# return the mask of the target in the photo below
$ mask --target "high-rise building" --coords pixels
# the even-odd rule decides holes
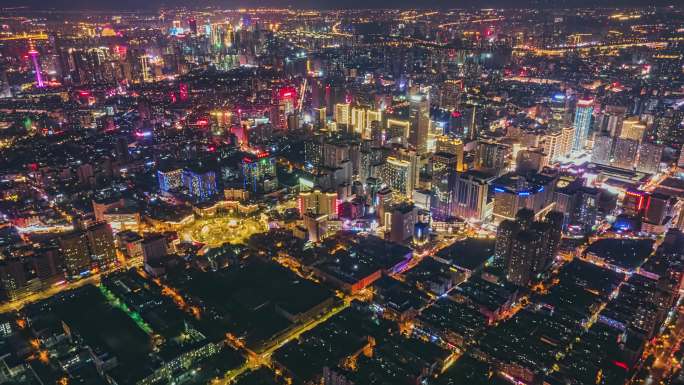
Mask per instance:
[[[408,138],[408,142],[416,151],[420,155],[427,153],[427,140],[430,127],[430,103],[427,95],[421,94],[414,94],[409,97],[409,113],[410,129]]]
[[[598,130],[600,134],[609,136],[615,138],[620,137],[623,131],[623,123],[626,112],[626,107],[612,105],[608,105],[602,113],[601,116],[601,126]]]
[[[487,201],[489,186],[494,177],[475,170],[469,170],[464,172],[456,174],[453,191],[452,216],[468,220],[483,221],[487,214]]]
[[[560,131],[563,127],[567,127],[570,123],[571,118],[570,107],[569,109],[570,99],[563,93],[554,95],[550,100],[549,105],[551,113],[549,121],[549,128],[555,131]]]
[[[407,197],[410,197],[415,187],[415,181],[413,177],[418,170],[413,170],[415,166],[409,161],[400,159],[394,156],[389,156],[381,169],[381,180],[391,189],[402,194]]]
[[[183,185],[183,170],[179,168],[177,169],[173,169],[165,170],[161,170],[161,169],[157,171],[157,178],[159,186],[161,192],[179,191]]]
[[[100,222],[89,226],[86,230],[91,261],[102,267],[106,267],[109,266],[116,261],[116,255],[112,229],[108,223],[104,222]]]
[[[407,203],[403,203],[392,207],[389,236],[390,240],[397,243],[404,243],[411,240],[413,237],[414,231],[414,227],[417,221],[417,209],[414,204]]]
[[[457,169],[457,160],[455,155],[441,152],[438,152],[432,155],[432,188],[431,211],[435,218],[445,219],[452,216],[452,204],[454,185]]]
[[[88,239],[86,233],[82,231],[76,231],[59,237],[60,248],[64,258],[65,268],[68,276],[75,277],[90,269],[90,255],[88,247]]]
[[[636,171],[654,174],[659,171],[663,150],[663,146],[658,144],[647,142],[642,142],[639,147],[638,158],[636,165]]]
[[[592,152],[592,162],[603,165],[610,165],[611,161],[612,149],[614,141],[612,137],[606,135],[602,135],[595,138],[593,147]]]
[[[336,218],[338,213],[338,197],[336,192],[330,191],[325,192],[318,188],[314,188],[313,190],[305,192],[300,192],[299,197],[299,209],[301,214],[310,213],[322,215],[326,215],[332,219]]]
[[[575,130],[575,134],[572,148],[573,152],[580,152],[584,150],[585,144],[591,127],[594,101],[593,99],[581,99],[577,101],[573,126]]]
[[[548,155],[548,163],[553,163],[561,157],[561,136],[562,134],[560,130],[556,130],[558,131],[553,131],[545,135],[542,139],[542,144],[543,152]]]
[[[629,189],[625,192],[622,204],[622,210],[624,214],[631,216],[638,217],[642,217],[647,206],[649,195],[647,192],[633,189]]]
[[[394,143],[403,145],[407,145],[410,131],[411,129],[411,124],[408,120],[388,119],[387,122],[387,127],[384,133],[384,139],[382,142],[383,144],[388,143]]]
[[[339,103],[335,105],[334,114],[333,118],[337,124],[338,130],[346,131],[347,126],[351,123],[351,107],[349,103]]]
[[[660,225],[664,223],[666,218],[671,214],[671,209],[673,205],[673,199],[668,195],[656,192],[651,194],[648,198],[648,202],[645,209],[644,216],[644,220],[649,223],[657,225]]]
[[[523,209],[516,214],[516,220],[505,220],[501,222],[497,231],[497,241],[495,247],[495,255],[505,261],[506,278],[509,282],[521,286],[525,286],[536,276],[547,268],[555,257],[560,245],[562,230],[563,214],[558,212],[549,212],[546,216],[544,221],[534,221],[534,211]]]
[[[575,132],[575,128],[571,126],[567,126],[569,127],[564,127],[561,131],[561,137],[560,152],[559,157],[567,157],[571,152],[574,144]]]
[[[611,165],[618,168],[633,170],[639,146],[639,142],[631,139],[618,138],[615,140]]]
[[[492,182],[494,193],[494,206],[493,215],[500,220],[513,218],[520,209],[526,208],[531,210],[536,214],[542,213],[549,209],[550,205],[553,201],[553,194],[557,177],[541,174],[518,175],[513,173],[509,173],[498,178]]]
[[[497,175],[503,174],[506,170],[507,165],[511,156],[511,150],[510,146],[490,140],[478,140],[476,159],[476,167],[481,170],[488,171]]]
[[[243,176],[243,184],[245,189],[250,191],[264,193],[270,192],[276,189],[278,184],[276,169],[275,158],[266,153],[261,153],[255,156],[249,155],[244,157],[241,164]]]
[[[453,154],[456,158],[456,171],[460,172],[464,171],[463,157],[464,155],[464,146],[463,142],[459,139],[450,137],[445,135],[441,135],[436,138],[436,148],[435,153],[440,153],[438,152]]]
[[[217,184],[215,171],[200,167],[195,168],[187,168],[183,170],[182,177],[182,181],[183,187],[191,198],[200,201],[206,201],[217,195]]]
[[[639,142],[643,139],[647,126],[640,121],[638,117],[633,117],[624,120],[622,125],[622,129],[619,135],[620,138],[625,139],[629,139],[633,141]]]

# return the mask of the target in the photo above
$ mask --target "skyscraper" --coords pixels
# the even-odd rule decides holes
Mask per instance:
[[[189,168],[183,170],[182,179],[183,187],[187,192],[190,197],[198,201],[206,201],[217,194],[216,175],[214,171],[205,169],[199,167],[197,168]]]
[[[577,102],[573,127],[575,130],[575,134],[572,148],[573,152],[579,152],[583,151],[588,135],[592,120],[594,99],[581,99]]]
[[[457,161],[456,156],[452,154],[442,152],[438,152],[432,155],[432,194],[431,211],[434,217],[442,219],[452,216],[452,203]]]
[[[594,141],[594,145],[592,151],[592,162],[603,165],[610,165],[613,143],[614,141],[612,137],[607,135],[602,135],[596,137]]]
[[[658,172],[663,151],[663,146],[654,143],[646,142],[642,142],[639,147],[638,158],[636,166],[637,172],[654,173]]]
[[[632,139],[618,138],[615,141],[612,157],[611,166],[619,168],[633,170],[639,146],[638,142]]]
[[[489,183],[492,181],[493,177],[475,170],[470,170],[456,174],[453,191],[452,215],[459,218],[480,221],[485,219]]]
[[[430,126],[430,120],[429,111],[430,105],[429,98],[424,94],[415,94],[410,96],[409,101],[409,113],[410,127],[408,141],[410,145],[414,148],[419,155],[427,153],[427,139]]]

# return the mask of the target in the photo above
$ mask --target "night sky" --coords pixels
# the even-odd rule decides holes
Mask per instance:
[[[62,9],[156,9],[162,6],[186,6],[190,4],[194,6],[217,5],[228,7],[244,7],[267,6],[312,8],[325,9],[354,8],[446,8],[529,7],[535,7],[554,8],[594,6],[609,7],[614,6],[681,5],[681,1],[675,0],[609,0],[605,1],[587,0],[390,0],[245,0],[197,0],[193,1],[183,0],[0,0],[0,6],[26,6],[39,9],[53,8]]]

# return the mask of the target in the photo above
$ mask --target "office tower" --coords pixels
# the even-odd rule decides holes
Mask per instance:
[[[332,191],[323,191],[317,187],[310,191],[304,192],[300,192],[299,197],[299,207],[300,215],[307,213],[311,213],[321,215],[326,215],[332,219],[336,218],[338,214],[338,196],[336,192]]]
[[[463,80],[446,80],[440,85],[439,90],[439,108],[450,110],[457,109],[460,103],[460,97],[463,90]]]
[[[591,127],[594,99],[579,99],[576,105],[575,116],[573,126],[575,130],[575,134],[572,149],[573,152],[582,152],[584,148]]]
[[[436,147],[435,152],[437,153],[441,152],[455,155],[456,159],[456,170],[460,172],[464,171],[463,157],[464,155],[464,146],[463,142],[459,139],[450,137],[445,135],[441,135],[436,138]]]
[[[623,123],[626,113],[626,107],[620,106],[608,105],[601,115],[601,127],[599,127],[599,133],[615,138],[621,136],[623,131]]]
[[[304,227],[307,229],[308,240],[311,242],[317,243],[321,241],[325,236],[327,232],[327,221],[328,217],[323,214],[305,213],[303,216]]]
[[[295,114],[298,107],[297,102],[298,91],[295,87],[287,86],[279,89],[274,93],[275,107],[275,116],[271,118],[271,124],[275,127],[282,129],[287,128],[287,120],[288,116]]]
[[[611,157],[614,139],[611,136],[603,135],[601,136],[597,136],[594,141],[594,145],[592,151],[592,162],[603,165],[610,165],[611,161]]]
[[[184,169],[182,175],[182,180],[183,188],[192,199],[199,201],[205,201],[210,199],[217,194],[216,175],[214,171],[200,167],[188,168]]]
[[[36,80],[36,85],[39,89],[45,87],[43,79],[41,66],[38,58],[39,54],[31,42],[28,54],[31,59],[34,68]]]
[[[636,166],[637,171],[641,172],[654,174],[658,172],[663,151],[663,146],[654,143],[646,142],[642,142],[639,147],[638,158]]]
[[[643,139],[647,126],[641,122],[638,117],[633,117],[624,120],[621,131],[619,137],[623,139],[629,139],[633,141],[639,142]]]
[[[466,105],[461,108],[463,127],[463,133],[464,137],[471,141],[477,140],[479,136],[478,109],[476,105]]]
[[[275,158],[266,153],[261,153],[255,156],[251,155],[243,157],[241,165],[243,177],[243,185],[245,189],[253,192],[266,193],[270,192],[276,189],[278,184],[276,169]]]
[[[427,151],[427,139],[430,127],[430,104],[428,96],[423,94],[414,94],[409,97],[409,115],[410,127],[408,139],[409,145],[413,147],[419,155],[425,154]]]
[[[389,236],[390,240],[397,243],[404,243],[409,241],[412,239],[414,231],[414,227],[417,221],[417,213],[418,209],[413,204],[407,203],[402,203],[393,207],[391,212],[391,216]]]
[[[162,192],[179,191],[183,184],[183,169],[177,169],[173,168],[166,170],[161,170],[161,169],[157,171],[157,178],[159,186],[160,191]]]
[[[611,165],[618,168],[633,170],[639,146],[638,142],[631,139],[618,138],[615,140]]]
[[[508,256],[506,260],[506,279],[511,283],[520,286],[524,286],[528,285],[533,276],[534,269],[538,262],[537,258],[540,252],[542,245],[542,241],[534,231],[521,231],[513,238]]]
[[[68,276],[75,277],[90,269],[90,254],[88,248],[88,238],[85,232],[81,231],[77,231],[64,235],[59,238],[60,249],[64,257],[65,268]]]
[[[385,187],[377,191],[375,195],[375,199],[371,199],[372,205],[376,207],[378,213],[379,223],[382,227],[390,223],[391,206],[396,202],[395,193],[389,188]]]
[[[438,152],[432,155],[432,188],[431,211],[434,217],[440,219],[445,219],[452,216],[452,203],[457,160],[455,155],[441,152]]]
[[[548,124],[550,129],[554,131],[559,131],[570,124],[571,117],[569,105],[570,99],[563,94],[555,94],[551,99],[549,105],[550,110],[551,114]]]
[[[505,172],[511,155],[511,148],[510,146],[489,140],[478,140],[476,159],[476,167],[481,170],[490,172],[497,175],[500,175]]]
[[[557,177],[541,174],[518,175],[513,173],[509,173],[498,178],[492,182],[494,193],[494,216],[500,220],[505,219],[512,219],[519,210],[525,208],[532,210],[536,215],[550,208],[550,205],[553,201],[553,192]]]
[[[469,170],[464,172],[460,172],[456,174],[454,183],[452,203],[452,211],[451,215],[465,220],[482,221],[485,219],[489,184],[494,178],[475,170]]]
[[[112,230],[109,224],[105,222],[101,222],[89,226],[86,231],[91,261],[102,267],[106,267],[117,261]]]

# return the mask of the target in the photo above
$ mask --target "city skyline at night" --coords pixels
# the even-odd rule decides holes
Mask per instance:
[[[550,0],[419,3],[373,1],[151,2],[5,0],[0,11],[0,385],[684,385],[684,7],[674,2]]]

